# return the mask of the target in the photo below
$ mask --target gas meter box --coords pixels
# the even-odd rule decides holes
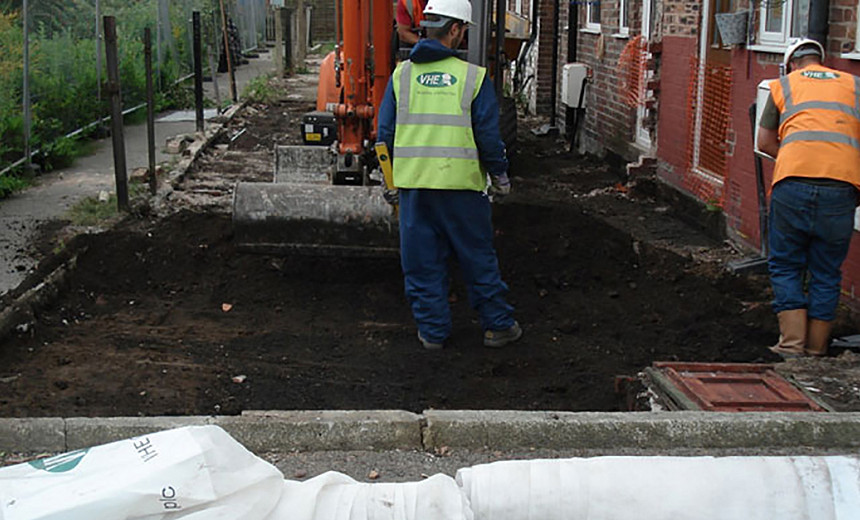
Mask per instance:
[[[588,65],[581,63],[569,63],[564,65],[562,72],[561,102],[567,106],[573,108],[585,108],[586,102],[586,98],[582,93],[589,75]]]
[[[774,160],[774,158],[758,149],[758,132],[762,115],[767,101],[770,95],[770,83],[774,79],[767,79],[769,80],[764,80],[759,83],[756,90],[756,116],[754,125],[754,152],[761,157]]]
[[[337,133],[337,126],[334,114],[330,112],[316,111],[304,114],[302,122],[302,136],[304,144],[309,145],[318,145],[327,146],[331,144],[335,141]]]

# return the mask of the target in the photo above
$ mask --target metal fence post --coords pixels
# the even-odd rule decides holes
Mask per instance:
[[[129,211],[129,201],[123,128],[123,120],[121,94],[118,61],[116,19],[112,16],[105,16],[104,21],[105,47],[108,79],[107,90],[111,97],[111,129],[118,209],[122,211]]]
[[[23,75],[22,96],[23,110],[25,164],[29,172],[31,165],[31,105],[29,83],[29,17],[28,0],[23,0]]]
[[[284,40],[282,44],[284,45],[284,65],[287,72],[292,74],[293,70],[292,35],[292,13],[291,9],[285,8],[281,9],[282,21],[282,25],[284,33]]]
[[[151,194],[155,195],[157,191],[157,171],[155,161],[154,108],[154,97],[152,75],[152,41],[150,28],[144,28],[144,35],[145,68],[146,80],[147,118],[148,161],[149,167],[149,185]]]
[[[274,35],[275,44],[273,50],[273,59],[275,66],[276,76],[280,78],[284,76],[283,42],[283,27],[282,8],[278,7],[273,8],[274,16]]]
[[[224,47],[229,79],[228,79],[231,98],[234,103],[238,102],[238,96],[236,90],[235,78],[233,68],[231,53],[231,48],[229,38],[229,34],[227,26],[227,19],[223,0],[219,0],[221,13],[221,21]]]
[[[192,14],[193,36],[193,51],[194,73],[195,77],[194,81],[196,116],[196,130],[201,133],[204,129],[203,90],[203,73],[202,60],[201,29],[200,12],[195,10]]]
[[[97,90],[97,110],[98,132],[101,134],[103,130],[101,122],[103,118],[102,105],[102,51],[101,46],[102,42],[101,37],[102,36],[100,23],[101,19],[100,8],[100,0],[95,0],[95,29],[96,51],[96,68]]]

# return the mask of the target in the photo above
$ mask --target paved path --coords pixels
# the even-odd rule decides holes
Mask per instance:
[[[110,137],[96,141],[93,155],[77,159],[72,166],[40,176],[36,185],[7,199],[0,201],[0,296],[13,289],[24,279],[39,260],[31,256],[27,246],[34,236],[38,226],[48,221],[62,218],[71,207],[85,198],[98,195],[100,191],[115,192],[113,152]],[[146,123],[124,126],[124,136],[127,168],[129,175],[135,168],[148,167]],[[168,137],[196,131],[192,110],[190,119],[181,121],[158,121],[170,113],[160,114],[155,124],[156,163],[167,161],[172,157],[162,152]],[[274,71],[271,52],[264,52],[236,70],[237,91],[240,97],[248,83],[254,78]],[[221,100],[229,99],[227,74],[217,74]],[[215,99],[213,82],[203,84],[208,98]]]

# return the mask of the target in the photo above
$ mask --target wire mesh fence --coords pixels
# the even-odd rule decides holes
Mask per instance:
[[[98,128],[93,124],[108,115],[103,37],[103,16],[113,16],[117,20],[120,80],[124,109],[140,106],[145,100],[144,29],[149,28],[153,36],[153,54],[157,108],[188,105],[191,99],[187,90],[177,85],[193,73],[193,45],[192,12],[201,12],[204,69],[225,64],[225,47],[222,27],[227,26],[229,48],[234,53],[251,50],[261,45],[266,35],[268,0],[32,0],[0,0],[0,172],[6,171],[10,165],[23,164],[27,148],[34,153],[34,160],[47,169],[62,165],[50,163],[70,154],[74,144],[67,136],[82,128]]]

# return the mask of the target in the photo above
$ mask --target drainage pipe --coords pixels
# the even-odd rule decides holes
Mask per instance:
[[[829,25],[829,0],[810,0],[808,24],[808,36],[822,44],[826,50],[827,47],[827,37]]]

